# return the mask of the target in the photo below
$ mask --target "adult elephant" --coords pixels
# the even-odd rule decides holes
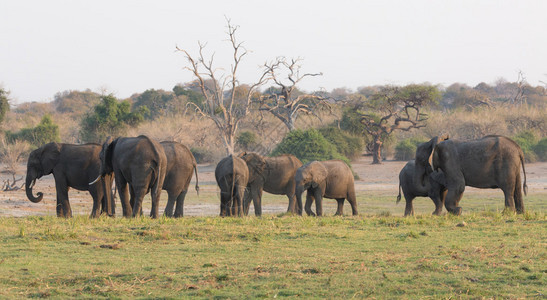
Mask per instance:
[[[195,171],[196,179],[196,183],[195,188],[199,196],[199,183],[197,171],[197,163],[191,151],[185,146],[177,142],[169,141],[164,141],[160,143],[165,153],[167,161],[166,169],[166,173],[162,188],[168,192],[168,201],[164,211],[164,216],[173,217],[173,210],[175,207],[174,216],[175,218],[183,216],[184,207],[184,202],[193,173]]]
[[[56,189],[56,196],[57,200],[56,211],[58,217],[71,217],[72,215],[68,194],[69,188],[72,188],[83,191],[89,191],[93,199],[93,207],[90,217],[98,217],[103,212],[113,217],[115,211],[114,202],[111,189],[112,185],[112,176],[110,175],[104,177],[99,181],[92,185],[87,184],[92,180],[98,176],[100,168],[100,161],[99,154],[101,150],[101,146],[97,144],[91,144],[77,145],[52,142],[42,146],[30,153],[28,160],[25,186],[27,198],[34,203],[40,202],[43,198],[43,193],[39,192],[35,198],[33,191],[36,180],[46,175],[53,173]]]
[[[446,192],[446,181],[442,171],[430,171],[428,175],[424,177],[425,190],[422,190],[418,184],[414,182],[415,166],[415,160],[410,160],[399,173],[399,193],[397,197],[397,203],[399,203],[401,199],[401,188],[406,202],[404,216],[414,215],[413,203],[412,202],[415,197],[430,197],[435,205],[434,215],[441,215],[444,199]]]
[[[243,206],[242,204],[249,177],[248,168],[244,160],[238,157],[230,155],[222,159],[217,165],[215,171],[215,177],[220,190],[221,195],[220,216],[243,216]]]
[[[256,216],[261,216],[262,212],[261,206],[262,194],[263,191],[274,194],[281,195],[285,195],[289,198],[288,212],[295,213],[295,181],[294,177],[298,168],[302,166],[302,162],[293,155],[284,155],[273,157],[264,157],[258,154],[244,152],[240,156],[246,163],[249,171],[248,190],[244,202],[244,211],[247,216],[252,198]]]
[[[311,204],[315,199],[316,205],[316,212],[317,216],[322,216],[322,199],[323,197],[337,200],[338,204],[336,215],[343,215],[343,204],[345,199],[351,204],[353,215],[358,215],[353,174],[347,164],[340,160],[331,160],[327,161],[313,161],[306,164],[299,168],[295,174],[296,188],[296,194],[298,209],[298,213],[302,215],[302,192],[307,191],[305,210],[308,215],[315,215],[311,210]]]
[[[166,157],[162,146],[157,142],[143,135],[136,137],[122,137],[112,140],[109,136],[103,145],[100,154],[101,163],[100,174],[96,181],[103,176],[114,173],[116,185],[122,205],[123,213],[124,217],[137,216],[141,214],[143,197],[151,190],[152,206],[150,214],[152,218],[158,218],[158,207],[165,175],[166,165]],[[129,192],[132,196],[129,200]]]
[[[457,215],[461,215],[461,209],[458,205],[466,186],[470,186],[478,188],[500,188],[504,192],[506,209],[515,210],[515,205],[518,213],[524,213],[524,207],[522,189],[527,190],[523,151],[514,141],[506,137],[497,135],[489,135],[477,140],[466,141],[448,140],[441,142],[435,146],[427,145],[419,145],[416,154],[416,171],[419,166],[424,167],[429,164],[428,158],[433,148],[432,163],[434,170],[442,170],[445,175],[447,192],[445,200],[445,207],[449,212]],[[524,174],[524,183],[522,188],[520,170],[521,166]]]

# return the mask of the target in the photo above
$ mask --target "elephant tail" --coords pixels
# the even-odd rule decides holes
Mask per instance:
[[[196,178],[196,182],[195,189],[197,193],[197,194],[199,198],[199,182],[198,175],[197,166],[198,165],[194,164],[194,170]]]
[[[524,163],[524,157],[522,151],[521,151],[520,155],[520,159],[524,175],[524,179],[523,188],[524,194],[527,195],[528,188],[526,182],[526,173]]]
[[[399,193],[397,197],[396,204],[398,204],[401,200],[401,184],[399,184]]]

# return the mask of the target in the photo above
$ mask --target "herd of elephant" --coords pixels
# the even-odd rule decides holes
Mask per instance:
[[[157,219],[161,190],[167,190],[168,201],[163,214],[169,217],[182,217],[184,213],[184,200],[194,172],[196,176],[196,190],[199,194],[196,160],[188,148],[180,143],[167,141],[159,143],[145,136],[133,137],[107,138],[103,145],[95,144],[78,145],[55,143],[49,143],[31,152],[28,160],[25,187],[28,199],[35,203],[42,201],[43,193],[38,192],[34,197],[33,187],[37,178],[54,173],[57,198],[56,212],[58,217],[72,217],[68,196],[69,188],[89,191],[93,199],[92,218],[103,214],[115,216],[115,203],[111,188],[114,180],[121,202],[124,217],[142,216],[142,204],[144,196],[150,192],[152,201],[150,216]],[[506,208],[523,214],[524,206],[522,192],[527,193],[526,176],[522,150],[516,143],[507,137],[492,135],[477,140],[465,141],[450,140],[446,134],[418,145],[415,160],[409,161],[399,174],[399,192],[397,203],[401,198],[401,189],[406,201],[405,216],[414,214],[412,200],[418,196],[430,197],[435,205],[434,215],[441,215],[443,204],[449,213],[459,215],[463,209],[458,206],[466,186],[481,188],[499,188],[504,192]],[[350,203],[353,215],[358,215],[353,173],[346,163],[340,160],[314,161],[304,164],[296,157],[288,154],[275,157],[265,157],[258,154],[246,152],[236,156],[230,155],[221,160],[216,166],[215,177],[220,190],[220,216],[247,216],[252,200],[257,217],[262,214],[261,203],[263,191],[288,197],[289,202],[287,211],[301,215],[304,209],[308,215],[322,216],[322,198],[336,199],[338,204],[336,215],[343,215],[344,199]],[[302,207],[302,195],[306,191],[306,203]],[[521,187],[521,167],[524,175],[524,182]],[[310,208],[315,201],[315,213]]]

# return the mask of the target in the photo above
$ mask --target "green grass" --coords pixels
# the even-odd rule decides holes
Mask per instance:
[[[243,218],[195,217],[179,219],[148,219],[101,218],[93,220],[81,215],[68,220],[50,217],[0,218],[0,298],[41,297],[66,298],[75,297],[98,298],[181,298],[190,297],[211,298],[313,297],[324,298],[410,298],[545,297],[547,282],[547,219],[544,212],[533,212],[533,205],[525,215],[505,214],[491,210],[468,213],[463,217],[418,215],[408,218],[391,216],[387,213],[368,214],[357,217],[299,217],[287,215]]]

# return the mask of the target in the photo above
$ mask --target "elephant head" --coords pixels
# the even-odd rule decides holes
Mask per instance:
[[[248,183],[254,182],[258,177],[263,176],[265,171],[267,167],[267,163],[265,159],[261,155],[254,153],[250,153],[244,152],[238,156],[243,159],[246,163],[248,167],[249,171],[249,178]]]
[[[41,177],[52,173],[53,169],[58,163],[60,155],[61,145],[57,143],[53,142],[45,145],[35,150],[30,153],[27,165],[27,171],[25,187],[27,198],[34,203],[40,202],[43,198],[43,193],[39,192],[37,193],[37,197],[34,196],[33,191],[33,187],[37,179],[40,179]]]
[[[118,139],[114,140],[109,136],[103,144],[101,151],[99,155],[101,162],[100,170],[98,177],[94,181],[89,183],[89,185],[94,184],[100,180],[100,178],[104,176],[113,172],[112,155],[116,144]]]
[[[297,197],[297,202],[300,206],[301,202],[301,196],[304,191],[310,188],[317,188],[320,186],[325,184],[327,179],[328,173],[327,169],[323,165],[323,164],[317,161],[313,161],[304,165],[298,169],[295,175],[296,186],[295,193]]]
[[[449,139],[448,133],[441,136],[437,136],[433,138],[429,141],[418,145],[417,147],[415,161],[415,171],[413,180],[416,186],[421,193],[426,193],[429,189],[429,182],[426,178],[433,170],[432,164],[433,154],[436,145],[440,142]]]

